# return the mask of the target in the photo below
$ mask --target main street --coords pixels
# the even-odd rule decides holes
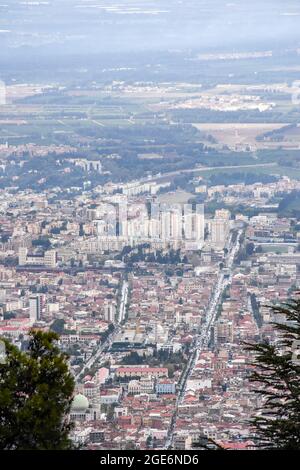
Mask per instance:
[[[81,376],[84,376],[84,370],[87,369],[91,368],[100,358],[104,350],[110,346],[114,340],[114,339],[120,331],[120,327],[119,326],[115,326],[114,330],[109,334],[105,341],[101,343],[97,349],[97,350],[88,360],[81,371],[78,372],[74,377],[76,382],[80,381],[83,377]]]
[[[125,320],[127,303],[128,299],[128,295],[129,287],[128,282],[124,280],[122,285],[121,292],[121,297],[118,314],[118,323],[120,324]]]
[[[119,308],[117,314],[117,323],[111,333],[107,337],[104,342],[101,343],[94,354],[89,358],[83,369],[75,375],[75,380],[78,381],[81,379],[84,374],[83,370],[91,368],[99,359],[105,349],[110,347],[114,340],[116,336],[120,333],[121,329],[121,324],[125,319],[126,315],[126,311],[128,298],[129,286],[128,282],[124,280],[122,284],[120,301]]]
[[[225,261],[225,268],[229,274],[225,276],[224,269],[219,271],[218,278],[207,309],[206,312],[204,325],[201,326],[201,331],[195,338],[192,344],[192,348],[190,356],[184,371],[178,384],[178,391],[175,410],[174,413],[169,430],[166,443],[166,448],[172,446],[176,424],[178,409],[184,398],[186,389],[186,385],[188,380],[192,374],[200,353],[204,350],[207,349],[211,339],[212,330],[216,320],[218,312],[218,308],[222,301],[222,296],[224,291],[231,281],[231,277],[234,260],[239,250],[243,231],[244,230],[240,229],[234,242],[232,241],[232,237],[230,237],[228,245],[228,252]]]

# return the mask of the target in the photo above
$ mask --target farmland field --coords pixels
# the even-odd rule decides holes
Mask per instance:
[[[236,147],[243,145],[248,145],[253,148],[261,149],[270,147],[263,141],[259,142],[255,139],[263,133],[279,129],[287,124],[281,123],[211,123],[192,123],[199,130],[207,133],[211,135],[215,138],[219,145],[227,145],[229,148]]]

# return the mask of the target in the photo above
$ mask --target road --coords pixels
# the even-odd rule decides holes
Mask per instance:
[[[184,169],[167,173],[163,173],[153,177],[149,178],[143,178],[139,180],[139,183],[152,182],[156,182],[169,179],[173,177],[181,174],[190,173],[198,173],[210,171],[215,171],[231,169],[243,169],[262,168],[266,167],[267,168],[276,167],[278,166],[276,162],[269,163],[254,164],[236,165],[221,166],[213,167],[197,167],[189,169]]]
[[[128,282],[124,280],[122,285],[121,292],[121,296],[119,308],[117,315],[117,322],[113,331],[109,334],[107,338],[98,348],[96,352],[92,355],[84,366],[82,370],[75,375],[75,380],[79,382],[79,380],[83,374],[84,369],[92,367],[99,359],[101,355],[105,349],[110,347],[113,342],[115,337],[120,333],[121,327],[121,323],[125,320],[127,303],[128,300],[129,286]]]
[[[126,309],[128,298],[128,296],[129,286],[127,281],[123,281],[123,283],[121,291],[121,297],[118,314],[118,323],[121,324],[125,319],[126,313]]]
[[[233,267],[235,257],[237,254],[240,247],[241,239],[243,233],[243,229],[239,229],[235,242],[229,242],[228,247],[229,247],[225,262],[225,266],[230,274],[229,276],[225,276],[224,271],[220,270],[217,281],[208,306],[205,316],[205,323],[201,327],[201,331],[195,338],[192,344],[192,349],[191,354],[185,369],[178,384],[178,391],[176,405],[174,413],[169,430],[165,447],[167,448],[172,447],[174,432],[178,410],[178,406],[182,403],[185,394],[187,381],[193,372],[196,363],[200,354],[203,350],[207,349],[212,335],[212,330],[216,320],[219,306],[222,300],[222,295],[227,286],[231,283],[231,272]]]
[[[113,341],[115,337],[120,331],[120,327],[116,326],[114,330],[110,333],[106,340],[102,343],[99,346],[97,350],[89,359],[84,365],[83,369],[76,374],[74,378],[76,382],[79,382],[83,377],[80,376],[84,375],[83,371],[87,368],[91,367],[97,362],[104,350],[105,349],[110,346]]]

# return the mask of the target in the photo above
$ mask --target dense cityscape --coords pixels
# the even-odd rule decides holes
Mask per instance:
[[[264,338],[275,339],[269,310],[265,305],[284,300],[299,287],[299,254],[300,225],[294,217],[279,217],[269,201],[279,194],[287,194],[300,189],[300,182],[285,177],[271,184],[201,186],[201,177],[191,177],[196,189],[206,193],[210,202],[221,196],[224,202],[237,200],[261,210],[257,215],[249,216],[238,213],[233,216],[228,209],[216,209],[214,217],[206,217],[203,211],[189,212],[182,223],[182,203],[164,204],[164,209],[153,218],[142,212],[148,201],[157,199],[152,194],[158,183],[140,184],[141,195],[127,196],[128,184],[86,191],[71,201],[52,201],[57,191],[38,193],[29,190],[18,192],[11,200],[11,191],[1,190],[1,228],[3,241],[0,246],[1,317],[0,332],[22,347],[28,331],[33,326],[45,330],[52,329],[60,334],[60,346],[70,357],[70,367],[76,379],[76,391],[70,417],[76,424],[73,433],[74,441],[93,449],[145,449],[172,446],[177,449],[190,449],[201,433],[236,450],[251,445],[251,430],[246,423],[260,400],[252,391],[248,380],[249,357],[242,342]],[[127,209],[127,219],[117,235],[109,235],[113,222],[112,210],[123,204]],[[190,225],[199,229],[193,241],[181,238],[180,221],[188,234]]]
[[[254,354],[245,344],[264,342],[277,345],[281,334],[272,326],[276,317],[270,307],[300,296],[300,184],[299,69],[300,37],[281,34],[277,43],[262,33],[267,0],[250,8],[249,21],[259,25],[256,40],[238,30],[223,44],[192,45],[187,37],[182,45],[171,37],[177,26],[176,11],[182,9],[182,26],[192,23],[193,34],[201,42],[205,36],[193,30],[218,8],[234,22],[248,11],[243,1],[228,5],[223,0],[194,2],[124,2],[123,6],[107,1],[93,5],[83,1],[50,2],[11,2],[11,6],[0,5],[4,15],[0,22],[0,37],[3,42],[0,90],[0,338],[8,340],[21,351],[27,351],[30,330],[57,332],[59,349],[66,355],[75,386],[67,421],[73,424],[70,434],[73,445],[86,450],[194,450],[202,439],[230,450],[255,450],[255,433],[250,419],[261,414],[264,401],[249,378],[253,368]],[[271,17],[275,23],[277,13],[286,26],[295,27],[300,11],[295,1],[277,2]],[[97,14],[106,39],[109,26],[121,34],[114,41],[94,44],[99,61],[83,51],[97,36]],[[72,11],[72,27],[63,19],[52,30],[48,23],[57,10]],[[145,45],[152,27],[167,42],[164,50],[155,38],[152,49]],[[137,46],[134,53],[121,42],[124,37]],[[44,51],[49,60],[49,75],[43,64]],[[44,32],[36,32],[45,14]],[[78,58],[69,55],[72,48],[78,47]],[[20,12],[24,31],[15,19]],[[239,33],[244,40],[237,47]],[[57,62],[52,58],[57,47]]]

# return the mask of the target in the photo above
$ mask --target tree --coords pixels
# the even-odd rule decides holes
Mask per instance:
[[[54,332],[45,332],[31,330],[29,344],[27,352],[22,352],[8,341],[4,339],[6,354],[5,361],[0,362],[0,449],[5,450],[61,450],[73,448],[69,435],[72,425],[68,420],[68,414],[70,410],[74,388],[74,380],[68,369],[67,356],[60,351],[56,344],[58,337]]]
[[[151,448],[152,444],[152,442],[153,440],[151,435],[149,435],[146,440],[146,445],[148,449]]]
[[[143,362],[143,358],[135,351],[131,351],[131,353],[123,358],[121,362],[122,364],[129,365],[135,365],[142,364]]]
[[[300,361],[299,357],[300,343],[300,299],[290,301],[282,305],[270,307],[274,314],[280,316],[280,321],[272,323],[278,333],[279,339],[274,345],[267,342],[256,344],[247,344],[245,348],[256,356],[252,365],[254,369],[249,379],[256,384],[256,393],[263,397],[263,405],[251,422],[255,432],[254,440],[258,449],[300,450]],[[226,448],[211,439],[201,435],[192,447],[208,450],[226,450]]]
[[[34,240],[32,240],[32,246],[35,247],[42,247],[47,250],[48,249],[51,247],[51,243],[48,237],[42,237]]]
[[[55,319],[50,328],[51,330],[59,335],[63,334],[64,332],[65,320],[61,319]]]
[[[252,421],[255,429],[258,442],[257,446],[261,448],[274,449],[300,450],[300,361],[297,355],[300,348],[300,299],[289,301],[282,305],[272,307],[273,314],[280,315],[280,321],[272,323],[278,334],[279,338],[275,345],[265,342],[254,345],[248,343],[247,348],[255,354],[255,359],[253,364],[255,368],[249,379],[256,384],[256,393],[264,398],[264,407]]]
[[[247,243],[246,246],[246,252],[247,256],[251,256],[254,252],[255,247],[254,243]]]

